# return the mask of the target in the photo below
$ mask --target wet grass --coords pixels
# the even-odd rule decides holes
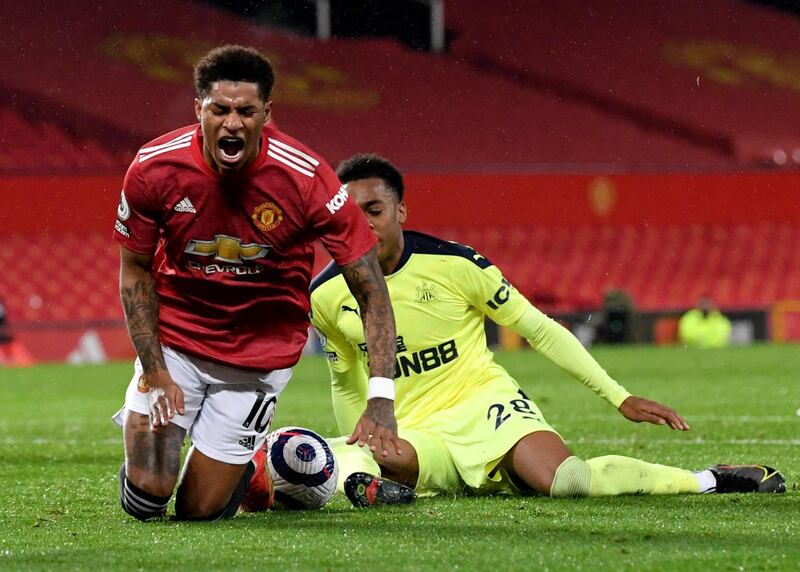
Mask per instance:
[[[784,471],[791,492],[784,496],[725,495],[558,500],[533,497],[449,498],[421,499],[414,507],[359,512],[338,496],[320,512],[244,514],[224,523],[138,523],[123,513],[118,505],[116,471],[122,459],[121,435],[109,418],[119,405],[132,368],[129,364],[74,367],[55,365],[16,370],[0,370],[0,569],[193,569],[402,570],[457,569],[480,570],[616,569],[727,570],[794,569],[800,562],[800,431],[799,347],[793,346],[759,346],[708,352],[649,347],[601,348],[593,353],[632,392],[671,404],[689,421],[693,431],[679,434],[658,427],[630,424],[598,398],[532,352],[498,355],[578,455],[584,458],[611,453],[695,469],[719,462],[766,462]],[[319,358],[305,358],[281,401],[274,427],[296,423],[329,435],[335,432],[324,362]]]

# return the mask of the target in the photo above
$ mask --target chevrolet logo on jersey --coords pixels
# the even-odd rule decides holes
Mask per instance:
[[[236,264],[241,264],[245,261],[249,261],[264,258],[268,255],[272,247],[268,245],[253,243],[242,244],[241,239],[225,235],[219,234],[211,241],[189,239],[184,253],[202,256],[213,256],[215,260]]]

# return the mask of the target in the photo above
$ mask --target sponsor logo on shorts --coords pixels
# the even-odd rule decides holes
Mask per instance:
[[[121,221],[117,220],[115,222],[115,230],[125,237],[130,239],[130,233],[128,229]]]
[[[249,450],[254,450],[255,444],[255,436],[249,436],[239,440],[238,444]]]
[[[150,387],[146,382],[143,374],[139,379],[137,385],[137,390],[141,393],[147,393],[150,391]]]
[[[327,351],[325,352],[327,359],[331,362],[338,362],[338,356],[336,352],[332,351]]]
[[[280,208],[274,202],[264,202],[256,207],[252,214],[252,219],[258,228],[264,231],[270,231],[278,227],[281,223],[284,217]]]
[[[341,186],[338,192],[334,196],[331,200],[326,203],[327,208],[331,214],[335,214],[345,203],[348,199],[349,195],[345,187]]]

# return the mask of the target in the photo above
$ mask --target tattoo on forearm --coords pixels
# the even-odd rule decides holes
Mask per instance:
[[[160,337],[158,331],[158,301],[155,289],[155,281],[151,278],[137,280],[132,286],[121,285],[120,292],[127,326],[131,339],[142,364],[144,372],[151,372],[157,369],[167,369],[160,345]]]
[[[381,426],[389,428],[396,432],[397,430],[397,425],[394,413],[394,401],[382,398],[374,398],[368,401],[367,407],[364,415]]]
[[[375,253],[372,251],[360,259],[342,268],[343,275],[360,308],[368,350],[371,374],[377,376],[393,378],[395,370],[395,324],[388,293]]]

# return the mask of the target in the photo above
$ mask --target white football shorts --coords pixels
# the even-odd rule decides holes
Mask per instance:
[[[212,459],[231,464],[246,464],[263,445],[274,415],[278,397],[292,376],[292,368],[263,372],[246,370],[214,363],[181,353],[166,346],[162,346],[167,369],[175,382],[184,392],[185,413],[181,415],[176,412],[171,422],[187,430],[194,446],[201,452]],[[149,415],[148,396],[149,390],[142,391],[138,385],[143,372],[139,358],[134,363],[134,374],[126,392],[125,406],[113,416],[114,422],[123,427],[125,410]]]

